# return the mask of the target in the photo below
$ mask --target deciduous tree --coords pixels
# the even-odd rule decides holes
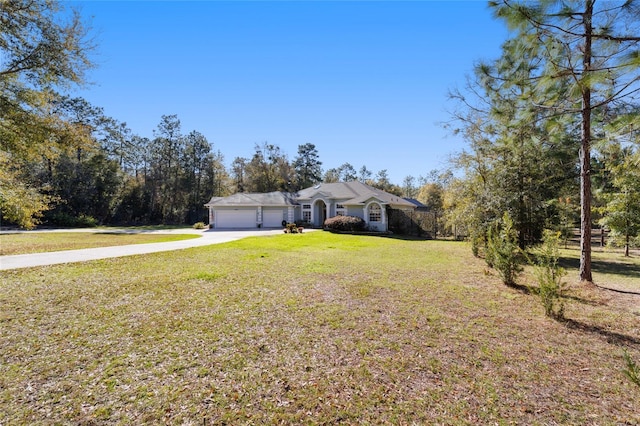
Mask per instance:
[[[0,3],[0,97],[0,149],[2,153],[0,166],[3,170],[3,177],[0,188],[0,212],[6,218],[26,227],[33,226],[37,217],[46,209],[51,201],[32,180],[13,165],[39,158],[46,154],[50,157],[59,151],[58,146],[73,140],[69,135],[78,130],[79,126],[70,126],[56,115],[51,113],[60,96],[56,91],[84,82],[85,73],[92,65],[89,55],[93,47],[87,37],[88,31],[76,10],[67,8],[65,3],[54,0],[5,0]],[[13,196],[18,189],[24,196]]]

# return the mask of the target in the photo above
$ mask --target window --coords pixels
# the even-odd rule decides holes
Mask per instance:
[[[336,216],[343,216],[346,214],[346,210],[343,204],[336,204]]]
[[[369,208],[369,221],[372,222],[380,222],[382,218],[381,210],[380,205],[376,204],[372,204]]]
[[[311,221],[311,204],[303,204],[302,207],[302,220],[305,222],[310,223]]]

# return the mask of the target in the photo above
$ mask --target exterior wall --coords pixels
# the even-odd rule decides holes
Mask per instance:
[[[357,217],[361,218],[366,220],[362,206],[345,206],[345,215]]]

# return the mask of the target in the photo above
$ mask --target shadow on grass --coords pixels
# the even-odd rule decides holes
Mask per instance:
[[[631,344],[636,345],[640,345],[640,338],[619,333],[608,330],[601,327],[587,324],[575,320],[565,318],[557,320],[564,324],[569,328],[588,333],[599,335],[606,338],[607,342],[618,345]]]
[[[527,295],[534,294],[537,292],[530,287],[526,285],[515,283],[507,284],[505,283],[506,286],[510,288],[520,292]]]
[[[599,273],[624,276],[624,277],[640,279],[640,268],[636,265],[629,263],[625,263],[610,261],[597,260],[592,262],[592,271]],[[580,263],[579,259],[567,257],[560,257],[558,260],[559,265],[565,269],[579,269]],[[607,287],[597,286],[599,288],[625,294],[629,294],[640,295],[640,292],[615,289]]]
[[[385,238],[394,239],[405,241],[435,241],[457,243],[462,243],[466,241],[461,239],[445,238],[435,238],[428,236],[405,235],[389,233],[371,233],[371,235]]]
[[[591,306],[606,306],[606,303],[602,302],[595,301],[583,298],[578,296],[572,295],[563,294],[561,297],[564,299],[567,299],[575,301],[579,303],[580,303]]]

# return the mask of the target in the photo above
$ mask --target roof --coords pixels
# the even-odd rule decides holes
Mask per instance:
[[[296,206],[302,201],[320,198],[347,205],[365,205],[369,200],[374,199],[383,204],[401,208],[415,208],[416,205],[402,198],[358,181],[350,181],[352,182],[323,183],[301,190],[295,194],[283,192],[255,193],[239,193],[226,197],[214,197],[204,206],[221,207],[266,206]]]
[[[342,204],[353,205],[361,205],[373,198],[385,204],[401,207],[415,208],[415,205],[399,196],[387,192],[363,183],[359,181],[352,181],[350,182],[322,183],[310,188],[299,191],[296,197],[298,201],[309,200],[315,198],[324,198],[334,200],[339,200]]]
[[[430,208],[418,200],[414,198],[403,198],[407,201],[413,204],[417,208],[423,210],[429,209]]]
[[[239,193],[226,197],[212,197],[210,201],[204,206],[235,206],[233,207],[242,206],[293,206],[297,204],[292,194],[275,191],[277,192],[261,193]]]

